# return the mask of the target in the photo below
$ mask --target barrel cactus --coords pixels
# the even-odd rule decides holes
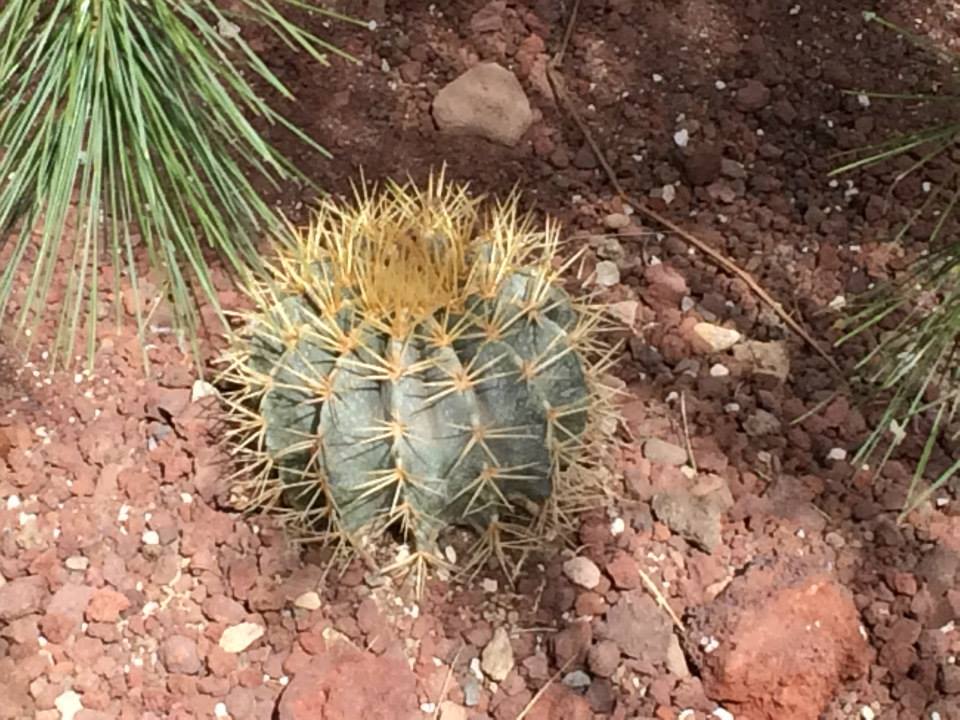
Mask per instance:
[[[610,447],[610,394],[600,378],[610,354],[600,339],[604,316],[598,307],[572,298],[562,287],[558,227],[550,222],[538,231],[529,217],[520,217],[516,195],[485,212],[464,186],[447,183],[441,176],[423,186],[389,184],[382,193],[359,193],[355,203],[323,202],[312,224],[291,244],[278,247],[267,278],[246,285],[253,306],[230,339],[223,379],[235,456],[242,460],[233,490],[243,508],[272,507],[307,536],[340,539],[345,547],[364,551],[386,534],[401,542],[400,566],[446,565],[454,553],[440,551],[440,538],[452,527],[474,529],[480,536],[465,566],[494,554],[503,561],[509,547],[521,547],[567,525],[572,511],[598,497],[603,453]]]

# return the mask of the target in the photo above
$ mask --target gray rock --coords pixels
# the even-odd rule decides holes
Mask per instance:
[[[630,658],[640,658],[649,663],[665,662],[672,634],[672,625],[666,612],[642,589],[621,594],[619,601],[608,610],[605,631],[609,639],[616,643],[622,653]]]
[[[785,382],[789,375],[790,369],[790,359],[784,341],[761,342],[757,341],[746,341],[732,348],[734,356],[738,361],[746,363],[755,375],[771,377],[781,383]]]
[[[498,627],[495,631],[492,638],[483,649],[481,656],[481,668],[486,675],[495,681],[500,682],[505,679],[514,665],[514,656],[508,633],[504,628]]]
[[[578,556],[565,561],[563,565],[563,571],[569,580],[575,584],[586,589],[591,590],[595,588],[599,585],[601,577],[601,572],[597,566],[593,561],[586,557]]]
[[[737,108],[743,112],[755,112],[761,110],[769,104],[771,97],[771,91],[762,83],[754,79],[746,80],[745,85],[737,91],[735,99]]]
[[[657,438],[649,438],[644,442],[643,449],[643,454],[646,459],[659,464],[673,466],[681,466],[686,464],[688,460],[687,452],[684,448]]]
[[[747,417],[743,424],[744,429],[747,434],[752,437],[761,437],[767,435],[779,433],[781,429],[781,422],[776,416],[765,410],[757,409]]]
[[[585,672],[581,670],[577,670],[569,673],[563,677],[562,682],[565,686],[575,689],[582,689],[590,686],[592,681],[589,675]]]
[[[533,113],[528,99],[515,75],[496,63],[481,63],[472,68],[440,90],[433,103],[433,115],[440,131],[482,137],[507,146],[515,146],[533,123]]]
[[[711,496],[699,497],[684,491],[658,493],[653,497],[651,505],[655,515],[674,532],[710,553],[721,542],[721,510],[719,504]]]

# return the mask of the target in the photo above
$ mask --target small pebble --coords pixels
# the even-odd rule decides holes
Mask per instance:
[[[842,448],[833,448],[828,452],[827,459],[835,461],[844,461],[847,456],[847,451]]]
[[[724,364],[717,363],[710,367],[709,373],[711,377],[725,377],[730,375],[730,371]]]
[[[159,535],[156,531],[152,530],[145,530],[142,535],[142,540],[145,545],[152,546],[159,545],[160,541]]]
[[[593,561],[585,557],[579,556],[567,560],[563,565],[563,572],[571,582],[588,590],[592,590],[599,585],[601,577],[601,572],[597,566]]]
[[[65,560],[65,565],[69,570],[82,571],[86,570],[89,564],[89,560],[85,557],[81,556],[71,556]]]
[[[591,678],[587,673],[581,670],[577,670],[569,673],[564,676],[562,683],[568,687],[576,689],[588,688],[591,683]]]

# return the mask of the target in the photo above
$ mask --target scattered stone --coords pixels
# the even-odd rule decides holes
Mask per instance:
[[[763,342],[750,340],[737,345],[733,349],[734,357],[739,361],[749,366],[753,374],[761,376],[768,376],[780,383],[786,382],[790,372],[790,360],[784,341]]]
[[[618,321],[628,328],[632,328],[635,324],[639,308],[638,301],[629,300],[614,303],[609,306],[609,313]]]
[[[83,710],[83,706],[81,700],[81,696],[73,690],[67,690],[59,695],[55,701],[55,706],[60,715],[60,720],[73,720],[79,712]]]
[[[43,578],[36,576],[14,578],[0,587],[0,622],[9,622],[34,613],[41,611],[47,592],[46,583]]]
[[[373,720],[419,720],[422,716],[416,691],[416,678],[403,657],[387,653],[380,656],[358,650],[346,643],[336,643],[328,651],[315,656],[307,667],[297,673],[282,694],[276,712],[277,720],[355,720],[362,718]]]
[[[693,328],[696,348],[702,352],[711,353],[723,352],[733,347],[741,340],[742,336],[737,330],[699,321]]]
[[[433,116],[441,131],[478,136],[509,146],[516,145],[532,124],[533,116],[530,104],[519,82],[514,74],[496,63],[480,63],[440,90],[433,103]]]
[[[717,148],[704,146],[693,151],[684,159],[684,173],[689,183],[696,186],[710,185],[720,177],[722,165],[722,155]]]
[[[612,640],[624,655],[652,663],[665,662],[672,632],[672,625],[665,611],[642,589],[622,593],[618,602],[608,610],[606,627],[607,639]]]
[[[203,664],[199,655],[196,642],[191,638],[181,635],[172,635],[163,641],[159,649],[159,657],[167,672],[188,675],[198,674]]]
[[[689,668],[680,642],[675,634],[671,634],[670,642],[667,653],[665,664],[669,672],[673,675],[682,679],[690,676]]]
[[[504,628],[498,627],[494,632],[492,639],[485,646],[481,655],[481,668],[486,675],[496,682],[500,682],[505,679],[514,665],[514,657],[513,650],[508,633]]]
[[[776,434],[781,431],[781,422],[774,414],[762,409],[755,410],[744,420],[743,425],[745,432],[752,437],[762,437],[767,435]]]
[[[226,652],[236,654],[244,651],[260,638],[263,636],[265,631],[263,626],[256,623],[248,622],[245,622],[225,628],[218,643],[220,648]]]
[[[601,574],[600,570],[594,562],[587,557],[577,556],[564,562],[563,567],[564,574],[575,584],[586,589],[591,590],[599,585],[601,578]]]
[[[712,552],[720,543],[722,530],[721,509],[715,498],[711,495],[697,496],[685,491],[659,492],[652,498],[651,507],[657,518],[673,531],[708,552]]]
[[[632,589],[640,586],[640,582],[639,568],[633,557],[629,554],[625,552],[618,552],[615,556],[606,566],[607,573],[613,581],[614,586],[618,589]]]
[[[105,622],[110,623],[119,620],[121,613],[130,607],[130,601],[125,595],[110,589],[104,588],[96,591],[92,596],[86,610],[86,619],[91,622]]]
[[[799,562],[755,563],[708,606],[696,609],[688,626],[688,650],[698,662],[707,696],[720,701],[737,716],[770,720],[787,717],[797,720],[817,720],[844,682],[856,679],[868,671],[870,661],[869,648],[861,632],[859,615],[850,593],[831,576]],[[715,638],[712,651],[706,653],[702,638]]]
[[[644,457],[652,462],[670,466],[681,466],[686,464],[688,460],[687,450],[679,446],[657,438],[648,438],[643,445],[643,453]]]
[[[596,270],[596,283],[602,287],[611,287],[620,283],[620,272],[616,263],[608,260],[604,260],[597,263]]]
[[[561,684],[555,684],[548,687],[526,715],[524,720],[556,720],[561,718],[565,720],[593,720],[594,714],[589,702],[581,695]]]
[[[438,720],[468,720],[468,713],[467,708],[451,701],[445,701],[440,704]]]
[[[566,686],[575,689],[581,690],[590,686],[592,681],[589,675],[585,672],[581,670],[577,670],[566,674],[562,679],[562,683]]]
[[[322,605],[321,599],[318,593],[314,591],[309,591],[300,595],[294,600],[294,604],[296,607],[308,610],[314,610],[319,609]]]
[[[603,640],[591,646],[588,656],[588,666],[591,672],[599,677],[610,677],[615,673],[620,663],[620,649],[616,642],[609,640]]]
[[[74,571],[85,571],[89,565],[89,559],[83,556],[71,556],[66,559],[64,564],[67,569]]]
[[[626,228],[631,225],[631,217],[623,213],[612,213],[605,216],[603,222],[605,227],[612,230],[617,230]]]
[[[736,105],[739,110],[743,112],[755,112],[763,109],[769,104],[771,97],[771,92],[769,88],[761,82],[753,79],[749,79],[742,88],[737,91],[735,99]]]

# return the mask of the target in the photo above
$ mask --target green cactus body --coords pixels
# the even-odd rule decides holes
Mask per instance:
[[[284,262],[273,281],[253,290],[258,306],[234,341],[230,377],[238,387],[232,403],[260,419],[248,431],[256,435],[256,452],[271,470],[261,476],[265,482],[279,482],[282,504],[300,518],[324,518],[336,531],[352,538],[394,526],[419,553],[438,557],[437,536],[450,525],[468,525],[482,531],[501,517],[518,514],[514,499],[522,498],[526,507],[550,502],[567,456],[583,446],[597,398],[581,341],[596,315],[572,300],[559,286],[551,262],[556,238],[495,217],[496,233],[476,232],[476,208],[462,191],[414,193],[396,187],[382,204],[369,204],[354,212],[329,208],[303,246]],[[539,259],[528,260],[532,247],[541,251]]]

